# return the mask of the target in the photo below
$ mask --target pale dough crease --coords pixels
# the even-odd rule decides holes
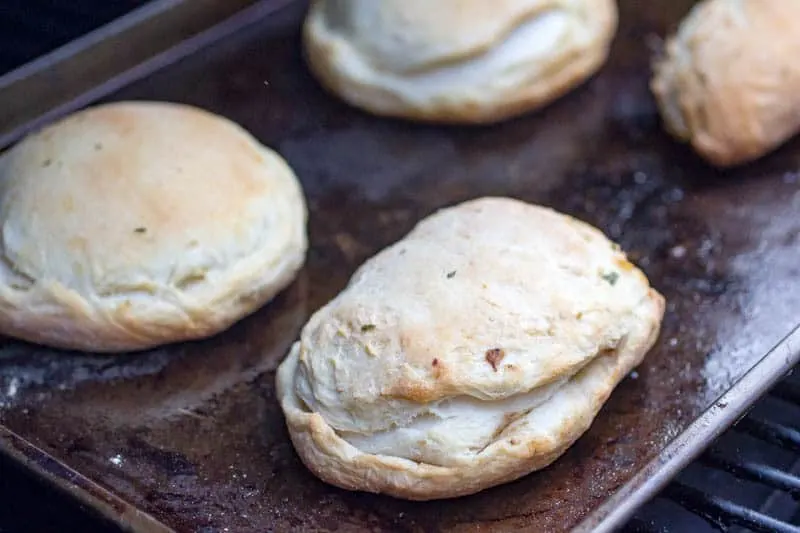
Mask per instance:
[[[483,0],[314,0],[305,24],[304,45],[310,69],[327,88],[351,104],[376,114],[426,121],[462,123],[488,123],[498,121],[541,107],[567,92],[594,74],[606,60],[617,25],[617,10],[615,0],[503,0],[490,2]]]

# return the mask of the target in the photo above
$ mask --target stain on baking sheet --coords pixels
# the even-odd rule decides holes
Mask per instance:
[[[673,27],[692,2],[655,2],[645,11],[631,0],[621,1],[621,26],[609,64],[592,81],[543,111],[500,125],[482,128],[441,128],[377,119],[354,110],[323,92],[306,72],[298,49],[301,8],[290,8],[277,17],[243,28],[222,42],[118,92],[112,99],[163,99],[201,105],[241,123],[264,142],[279,149],[299,175],[308,196],[311,249],[300,279],[275,301],[222,335],[209,340],[120,357],[67,354],[7,341],[0,353],[0,422],[178,531],[388,531],[568,530],[627,480],[795,325],[800,299],[797,283],[800,260],[800,184],[792,175],[800,166],[800,142],[793,142],[762,162],[724,174],[713,171],[662,132],[647,86],[647,38]],[[403,236],[417,220],[440,207],[483,195],[509,195],[555,207],[602,228],[650,278],[668,302],[661,338],[633,378],[622,381],[587,434],[549,468],[509,484],[458,500],[414,503],[335,489],[319,481],[303,467],[293,450],[274,392],[274,370],[310,314],[341,290],[356,267],[371,254]],[[433,272],[445,284],[449,272]]]

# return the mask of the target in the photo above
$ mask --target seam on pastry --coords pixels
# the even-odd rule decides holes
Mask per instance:
[[[513,33],[536,18],[553,11],[572,12],[571,5],[562,1],[551,0],[544,5],[535,6],[529,12],[522,14],[514,19],[502,30],[497,35],[499,36],[486,43],[479,44],[462,51],[456,51],[452,54],[442,58],[433,60],[418,66],[411,66],[399,69],[385,69],[367,58],[367,54],[361,47],[351,46],[352,50],[362,57],[365,63],[370,65],[375,71],[395,74],[412,76],[424,74],[430,71],[449,66],[465,61],[473,60],[480,57],[508,40]],[[330,16],[323,8],[313,15],[324,28],[326,32],[338,39],[347,41],[346,31],[344,35],[342,29],[330,24]],[[327,1],[326,7],[331,5]]]
[[[614,347],[601,347],[595,355],[573,370],[569,377],[565,379],[561,376],[521,394],[531,394],[537,390],[545,389],[561,380],[561,383],[550,391],[546,398],[531,407],[513,412],[504,414],[504,419],[500,425],[494,429],[492,437],[479,447],[469,447],[464,450],[476,458],[493,445],[506,439],[506,431],[517,422],[526,417],[536,409],[546,406],[553,396],[576,379],[592,365],[602,359],[611,357],[618,358],[620,354],[620,349],[624,347],[629,337],[629,333],[622,335]],[[341,431],[334,428],[322,415],[315,411],[296,393],[296,389],[292,385],[291,393],[300,408],[308,414],[318,414],[336,436],[363,454],[390,457],[411,461],[423,465],[444,468],[451,468],[457,465],[449,464],[439,464],[435,462],[423,461],[410,457],[366,451],[355,445],[348,439],[348,435],[359,436],[367,438],[387,433],[399,429],[414,429],[415,424],[421,419],[428,419],[432,418],[443,421],[449,419],[438,415],[428,410],[424,410],[415,415],[407,424],[401,426],[397,425],[384,430],[369,432]],[[477,400],[474,396],[460,395],[429,404],[433,409],[443,403],[460,399]],[[520,395],[516,395],[498,400],[478,400],[488,405],[503,403],[507,403]]]
[[[413,67],[400,71],[383,69],[379,66],[365,57],[365,62],[369,64],[378,72],[385,72],[397,75],[412,76],[420,76],[444,68],[452,67],[466,61],[472,61],[484,57],[494,49],[504,46],[512,36],[526,25],[535,23],[537,19],[544,17],[552,13],[570,13],[564,6],[549,5],[551,6],[542,6],[519,18],[497,37],[491,42],[467,51],[433,61],[417,67]]]
[[[507,419],[504,419],[504,423],[496,429],[492,440],[485,445],[478,453],[482,453],[492,445],[500,441],[505,440],[507,430],[518,421],[524,418],[537,409],[547,404],[558,391],[581,377],[581,374],[587,370],[592,364],[597,362],[602,359],[611,358],[618,359],[620,354],[619,349],[624,347],[628,338],[628,334],[623,335],[615,348],[606,348],[599,351],[596,356],[591,359],[579,368],[572,374],[545,400],[541,403],[530,408]]]
[[[575,61],[579,61],[586,51],[584,47],[576,47],[561,55],[556,58],[551,58],[551,60],[544,64],[544,68],[538,71],[530,73],[530,75],[525,78],[528,81],[538,79],[544,79],[549,77],[560,71],[564,70],[565,66]]]
[[[468,67],[474,71],[475,66],[464,62],[469,61],[473,62],[488,61],[491,54],[499,54],[498,50],[508,45],[508,41],[528,24],[535,24],[537,20],[549,14],[561,14],[566,18],[565,29],[569,31],[571,24],[569,20],[574,13],[570,10],[563,8],[551,8],[538,11],[536,15],[526,18],[526,22],[515,26],[503,40],[479,53],[470,55],[456,59],[436,62],[427,66],[400,72],[380,68],[376,65],[346,38],[331,30],[327,23],[323,22],[324,29],[330,34],[328,46],[333,49],[342,48],[349,49],[353,55],[357,57],[360,63],[371,71],[370,78],[372,79],[388,76],[395,79],[405,79],[409,82],[414,79],[427,78],[444,75],[451,69],[460,69]],[[542,59],[545,65],[544,70],[535,70],[534,77],[539,78],[541,72],[551,72],[566,63],[569,57],[573,57],[583,51],[585,47],[579,47],[576,51],[570,50],[567,58],[560,45],[564,40],[564,36],[560,35],[549,48],[558,50],[556,57],[546,54]],[[522,67],[519,62],[511,62],[512,70],[518,70]],[[531,62],[526,60],[523,66]],[[377,85],[384,86],[383,82]]]
[[[24,273],[18,266],[5,252],[4,244],[2,252],[0,255],[0,269],[2,272],[0,279],[6,278],[6,285],[12,289],[19,292],[28,292],[36,283],[36,279]]]

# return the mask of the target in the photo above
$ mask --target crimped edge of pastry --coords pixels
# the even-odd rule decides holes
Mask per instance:
[[[309,411],[293,390],[300,357],[300,343],[295,343],[276,375],[277,391],[292,441],[303,463],[320,479],[340,488],[384,494],[410,500],[430,500],[464,496],[517,479],[552,464],[585,433],[619,382],[640,363],[657,339],[664,310],[664,298],[651,288],[638,310],[643,330],[631,332],[616,350],[598,354],[556,391],[548,401],[515,420],[501,432],[493,442],[476,454],[470,463],[453,466],[438,466],[398,457],[365,453],[341,438],[320,414]]]

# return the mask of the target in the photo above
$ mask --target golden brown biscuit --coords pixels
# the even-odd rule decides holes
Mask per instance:
[[[143,349],[160,344],[209,336],[222,330],[267,301],[291,281],[303,263],[306,247],[306,209],[301,187],[287,163],[234,123],[205,111],[179,104],[134,102],[105,105],[79,112],[25,139],[0,158],[0,222],[2,229],[0,276],[0,332],[37,343],[64,348],[105,352]]]
[[[668,40],[664,56],[657,59],[654,66],[655,73],[651,85],[667,128],[677,138],[691,144],[699,154],[713,164],[722,167],[740,164],[759,158],[784,142],[800,130],[800,3],[795,0],[707,0],[696,5],[681,24],[676,34]]]
[[[367,261],[354,275],[345,290],[312,316],[277,375],[278,393],[293,443],[305,465],[322,479],[337,486],[419,500],[467,495],[520,477],[550,464],[584,433],[618,382],[638,365],[658,335],[665,303],[644,277],[601,232],[581,222],[548,209],[509,199],[483,198],[440,211],[419,223],[409,235]]]
[[[617,25],[617,10],[614,0],[505,0],[490,2],[479,0],[381,0],[315,0],[305,22],[304,43],[309,66],[322,83],[347,102],[376,114],[428,121],[463,123],[485,123],[494,122],[541,107],[573,88],[597,71],[604,62]]]

